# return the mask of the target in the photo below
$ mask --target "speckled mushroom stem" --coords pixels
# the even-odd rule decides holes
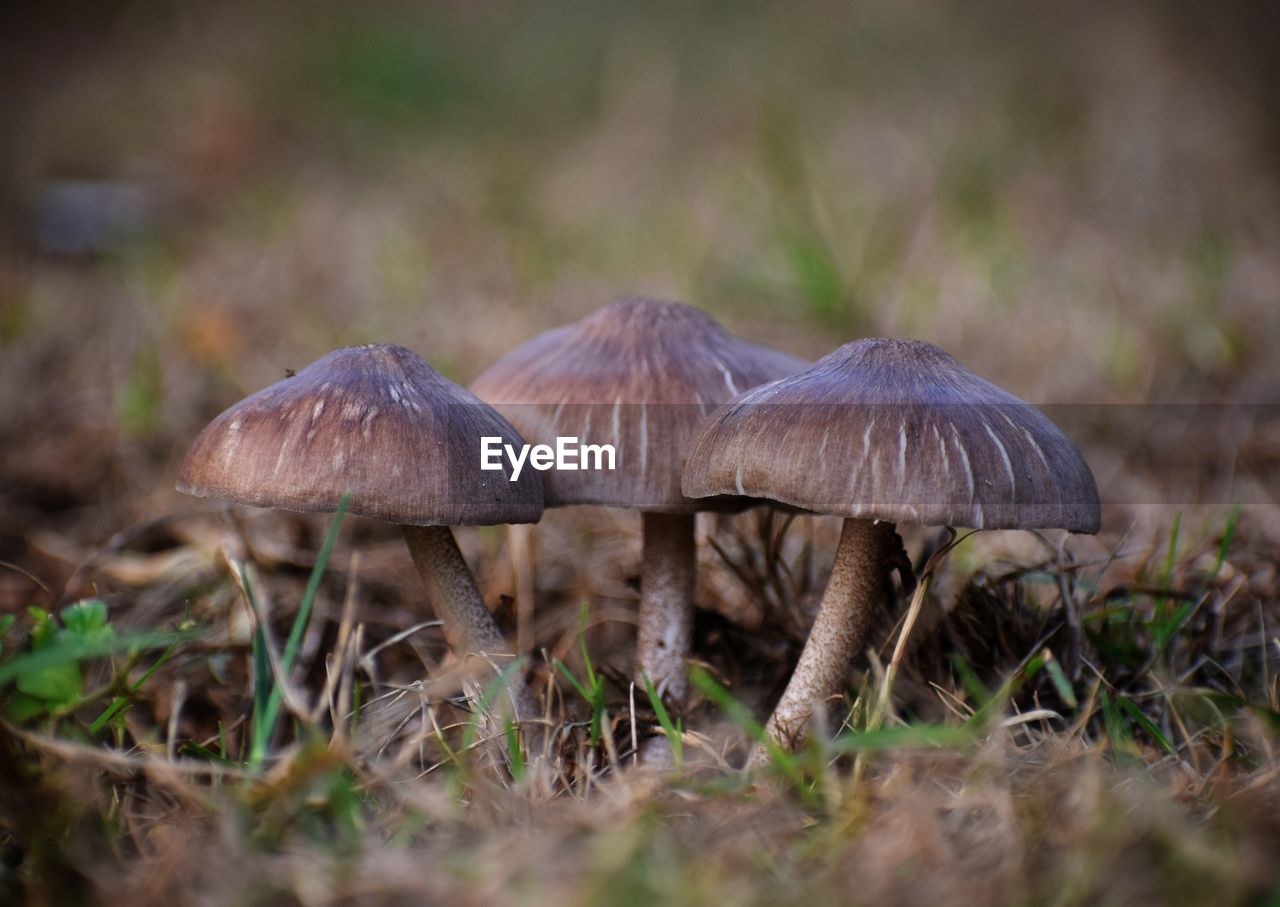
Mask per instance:
[[[826,699],[840,692],[846,680],[852,659],[860,651],[876,607],[883,594],[885,579],[899,549],[894,524],[860,519],[845,519],[831,574],[816,618],[796,668],[766,727],[767,734],[784,747],[791,749],[798,743],[813,712]],[[758,746],[751,758],[752,765],[764,762],[764,749]]]
[[[407,545],[433,608],[442,622],[451,647],[470,661],[491,655],[500,669],[505,669],[511,660],[512,650],[500,631],[482,598],[450,528],[441,526],[405,526],[403,530]],[[528,722],[539,717],[536,705],[521,676],[511,676],[506,684],[513,720]],[[478,673],[484,670],[480,664],[474,664]]]
[[[691,645],[693,608],[696,580],[695,518],[693,514],[643,513],[643,530],[641,593],[637,647],[636,682],[641,685],[646,674],[663,699],[678,711],[683,705],[687,690],[686,661]]]

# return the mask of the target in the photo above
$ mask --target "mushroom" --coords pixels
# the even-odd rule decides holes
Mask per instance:
[[[616,451],[616,470],[554,470],[544,476],[548,507],[583,504],[623,507],[642,511],[642,577],[635,677],[648,677],[662,697],[678,709],[686,696],[685,660],[689,652],[696,576],[694,513],[699,510],[741,509],[743,503],[732,499],[691,501],[680,492],[680,467],[685,444],[710,411],[741,391],[804,368],[803,360],[732,336],[703,311],[681,303],[639,298],[616,300],[582,321],[546,332],[502,357],[471,383],[472,390],[503,413],[530,440],[552,444],[557,437],[574,437],[593,444],[611,443]]]
[[[894,524],[959,525],[980,529],[1053,527],[1094,534],[1100,525],[1099,502],[1093,476],[1077,449],[1039,410],[971,372],[938,347],[918,341],[867,339],[846,344],[801,372],[744,393],[710,419],[689,443],[683,474],[683,492],[692,497],[737,494],[766,499],[817,513],[843,516],[844,523],[831,574],[815,622],[794,672],[767,725],[767,733],[780,744],[794,746],[817,704],[842,690],[852,657],[859,649],[901,544]]]
[[[296,374],[255,393],[221,413],[197,437],[183,461],[177,488],[180,492],[254,506],[299,511],[334,512],[347,494],[350,512],[400,525],[429,599],[455,652],[480,660],[487,656],[507,656],[512,653],[483,601],[449,526],[536,522],[544,509],[541,476],[530,470],[511,482],[505,472],[480,471],[480,437],[499,436],[505,443],[524,444],[518,433],[496,412],[465,389],[447,380],[411,351],[399,346],[377,344],[335,350]],[[506,687],[515,721],[536,718],[536,706],[522,679],[512,678]]]

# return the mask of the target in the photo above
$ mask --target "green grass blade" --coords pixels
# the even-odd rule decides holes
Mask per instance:
[[[978,738],[970,728],[931,724],[927,725],[908,725],[860,731],[850,731],[840,735],[830,742],[829,747],[833,753],[853,753],[908,748],[929,748],[962,747],[973,743]]]
[[[363,701],[362,685],[357,681],[353,681],[352,688],[352,701],[349,734],[350,739],[355,740],[358,734],[360,717],[362,708]]]
[[[263,762],[277,723],[284,693],[272,676],[266,649],[267,643],[264,629],[259,627],[254,636],[254,658],[255,680],[263,682],[255,686],[255,718],[250,765],[255,768]],[[280,663],[281,674],[287,675],[292,669],[302,637],[309,621],[316,595],[338,536],[350,499],[349,492],[340,501],[313,569],[290,631]],[[255,612],[259,614],[245,573],[242,567],[242,580]],[[265,699],[260,698],[259,693],[266,689]]]
[[[1045,657],[1045,668],[1055,689],[1059,696],[1070,708],[1075,709],[1078,705],[1078,701],[1071,683],[1064,670],[1056,659]]]
[[[1180,533],[1181,513],[1175,515],[1170,535],[1169,544],[1161,579],[1161,589],[1166,592],[1171,591]],[[1157,635],[1168,621],[1168,617],[1166,613],[1168,606],[1168,599],[1162,595],[1156,601],[1156,613]]]
[[[1217,555],[1212,577],[1216,578],[1225,562],[1228,551],[1233,541],[1241,511],[1240,505],[1236,504],[1229,513]]]
[[[238,767],[235,763],[225,757],[225,755],[211,750],[193,741],[188,741],[182,744],[179,751],[184,755],[192,755],[205,760],[230,767]]]
[[[582,698],[592,706],[589,742],[591,746],[595,746],[601,738],[605,707],[604,678],[595,672],[586,643],[585,636],[586,623],[589,615],[587,602],[581,604],[578,631],[578,641],[585,673],[585,682],[580,682],[564,662],[557,658],[556,669],[569,680]]]
[[[765,727],[705,669],[695,665],[690,670],[690,680],[699,691],[732,721],[744,730],[752,741],[763,746],[774,768],[807,800],[812,801],[813,796],[798,760],[784,749],[766,733]]]
[[[496,697],[505,690],[511,677],[523,669],[523,659],[515,659],[481,690],[480,696],[474,704],[472,714],[463,734],[461,751],[466,752],[472,746],[480,722]]]
[[[1174,639],[1199,605],[1194,602],[1184,602],[1172,615],[1157,626],[1154,635],[1157,649],[1163,652]],[[1234,537],[1240,513],[1240,505],[1235,505],[1228,515],[1210,579],[1218,577]],[[1171,581],[1171,567],[1167,559],[1166,565],[1165,588],[1168,589]],[[1175,520],[1174,537],[1176,539],[1179,524]]]
[[[589,616],[588,605],[585,601],[581,604],[578,633],[578,641],[588,684],[594,688],[596,684],[596,676],[585,639],[586,624]]]
[[[1171,532],[1162,579],[1163,584],[1166,589],[1170,588],[1176,561],[1182,513],[1178,512],[1175,516]]]
[[[253,718],[249,757],[249,765],[255,767],[263,761],[274,722],[268,722],[269,706],[275,683],[270,667],[265,629],[260,619],[256,624],[252,639],[253,697]],[[253,613],[260,616],[253,589],[246,571],[241,564],[241,582]]]
[[[950,662],[957,676],[967,695],[976,703],[986,702],[990,697],[990,693],[964,657],[957,653],[953,653],[950,657]]]
[[[338,537],[342,523],[350,501],[350,493],[346,493],[340,501],[311,574],[288,637],[281,661],[282,668],[286,673],[291,670],[304,632],[307,626],[317,592]]]
[[[1120,709],[1142,728],[1159,746],[1171,755],[1177,756],[1177,751],[1167,737],[1149,717],[1134,703],[1129,698],[1121,697],[1116,700]]]
[[[1153,634],[1153,640],[1158,651],[1164,651],[1177,635],[1196,608],[1196,604],[1192,602],[1185,602],[1166,619],[1157,626]]]
[[[1013,673],[996,691],[965,723],[964,727],[980,732],[986,728],[996,715],[1003,711],[1008,703],[1022,686],[1045,668],[1046,658],[1040,653],[1029,659],[1021,669]]]
[[[1113,752],[1118,761],[1127,762],[1138,758],[1132,733],[1125,719],[1125,712],[1114,697],[1103,690],[1099,699],[1103,717],[1104,727]]]
[[[555,665],[556,669],[566,678],[585,701],[591,702],[591,694],[587,687],[578,680],[576,676],[563,660],[556,658]]]
[[[113,701],[97,718],[90,726],[89,730],[92,735],[98,733],[129,701],[127,696],[117,696]],[[169,660],[176,648],[176,643],[169,647],[151,667],[135,682],[128,687],[128,692],[131,694],[136,692]]]
[[[7,634],[16,625],[17,616],[13,614],[8,614],[4,615],[0,615],[0,642],[2,642]]]
[[[671,747],[673,757],[677,771],[682,767],[683,745],[681,729],[674,724],[662,700],[647,673],[642,671],[642,677],[645,690],[658,721]]]
[[[507,748],[510,761],[510,771],[514,782],[519,783],[524,779],[526,767],[517,728],[513,720],[507,719],[505,723],[505,731],[507,743]]]

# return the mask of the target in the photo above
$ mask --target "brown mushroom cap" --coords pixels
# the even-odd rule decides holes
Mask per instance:
[[[453,526],[530,522],[538,520],[544,507],[540,473],[525,469],[517,482],[509,481],[506,461],[501,472],[480,470],[480,437],[499,436],[505,444],[524,445],[518,433],[496,412],[465,389],[447,380],[411,351],[399,346],[378,344],[334,350],[298,373],[243,399],[215,418],[196,438],[183,463],[177,487],[180,492],[256,506],[302,511],[333,511],[348,491],[351,512],[400,524]]]
[[[937,346],[915,341],[868,339],[846,344],[799,373],[746,392],[713,416],[688,445],[682,487],[689,496],[736,494],[765,498],[816,512],[902,523],[998,528],[1060,528],[1092,533],[1100,526],[1099,500],[1092,473],[1073,444],[1036,408],[970,372]]]
[[[680,303],[647,299],[622,299],[577,322],[542,334],[501,358],[472,382],[471,389],[496,408],[533,443],[553,443],[556,437],[576,437],[586,444],[613,444],[617,450],[616,470],[549,471],[544,476],[548,506],[587,504],[625,507],[652,512],[685,513],[716,508],[715,502],[689,500],[680,491],[680,470],[685,444],[708,414],[743,390],[800,370],[806,363],[787,354],[734,337],[702,310]]]

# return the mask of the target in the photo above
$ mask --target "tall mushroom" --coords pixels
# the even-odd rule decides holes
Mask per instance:
[[[580,322],[547,331],[501,358],[471,383],[472,390],[497,408],[532,442],[554,443],[556,437],[575,437],[592,444],[612,444],[616,451],[616,470],[554,470],[545,474],[547,507],[583,504],[623,507],[642,511],[643,551],[636,676],[647,675],[663,697],[678,708],[686,694],[685,660],[689,652],[696,573],[693,513],[702,510],[742,507],[732,501],[691,501],[680,492],[680,467],[685,444],[710,411],[743,390],[804,368],[803,360],[732,336],[703,311],[680,303],[640,298],[616,300]]]
[[[399,346],[378,344],[335,350],[294,375],[255,393],[218,415],[197,437],[183,462],[177,487],[180,492],[254,506],[299,511],[333,512],[346,494],[352,513],[399,524],[431,603],[454,650],[464,656],[508,656],[512,653],[483,601],[449,526],[536,522],[544,509],[541,475],[529,470],[512,482],[505,472],[480,471],[480,437],[496,436],[513,445],[524,444],[518,433],[496,412],[465,389],[447,380],[411,351]],[[516,721],[536,718],[536,706],[522,679],[512,678],[506,688]]]
[[[957,525],[978,528],[1059,528],[1094,534],[1100,525],[1099,502],[1093,476],[1077,449],[1039,410],[969,371],[937,346],[917,341],[866,339],[844,345],[799,373],[746,392],[715,414],[688,444],[682,490],[691,497],[739,494],[845,518],[832,572],[812,630],[787,687],[768,722],[767,731],[780,744],[795,745],[816,704],[842,690],[851,660],[860,647],[899,544],[894,524]]]

